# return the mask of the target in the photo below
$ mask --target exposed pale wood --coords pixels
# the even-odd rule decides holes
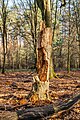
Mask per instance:
[[[40,81],[44,81],[49,80],[49,68],[50,64],[51,52],[52,38],[52,29],[50,28],[46,28],[45,23],[42,21],[40,25],[40,32],[38,41],[38,45],[37,48],[38,52],[36,53],[38,53],[37,57],[38,55],[37,60],[37,70],[39,77]]]

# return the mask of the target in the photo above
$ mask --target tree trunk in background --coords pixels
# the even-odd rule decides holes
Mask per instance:
[[[6,17],[7,17],[6,13],[7,15],[6,11],[6,7],[4,1],[4,0],[3,1],[2,5],[3,3],[2,8],[2,22],[3,26],[2,35],[3,49],[3,60],[2,73],[6,72],[5,71],[5,63],[7,50],[7,39],[6,26]]]
[[[69,1],[69,32],[68,45],[68,52],[67,65],[67,71],[69,74],[70,70],[70,0]]]
[[[13,70],[13,72],[15,68],[14,59],[14,50],[12,53],[12,63],[11,67]]]
[[[78,1],[76,0],[76,3],[74,3],[74,7],[76,18],[76,25],[77,33],[78,37],[77,38],[79,42],[79,64],[78,68],[80,69],[80,23],[79,25],[80,17],[80,11]],[[75,4],[76,4],[76,5],[75,6]]]
[[[4,36],[4,32],[2,36],[3,46],[3,63],[2,70],[2,74],[4,74],[5,70],[5,47]]]
[[[37,44],[37,37],[36,39],[37,31],[37,17],[38,7],[36,3],[36,0],[34,0],[34,11],[33,13],[33,9],[31,1],[29,1],[30,14],[30,18],[31,30],[31,34],[33,41],[32,40],[34,47],[34,53],[35,61],[34,66],[36,69],[37,56],[36,50]]]
[[[80,68],[80,33],[79,35],[79,70]]]
[[[35,62],[35,67],[37,70],[36,66],[37,60],[37,51],[36,53],[37,49],[37,19],[38,7],[35,1],[34,2],[34,6],[35,4],[34,9],[34,50]]]
[[[27,52],[26,50],[26,55],[25,59],[26,63],[26,70],[28,66],[27,65]]]
[[[80,68],[80,10],[78,6],[77,7],[77,11],[79,19],[78,25],[79,23],[78,28],[78,34],[79,46],[79,70]],[[79,3],[79,5],[80,5],[80,4]]]
[[[1,52],[0,55],[0,70],[1,68],[1,60],[2,62],[1,56]]]
[[[49,76],[50,78],[57,77],[54,71],[55,63],[53,62],[54,60],[54,52],[51,52],[51,56],[50,65],[50,75]],[[56,4],[55,17],[54,25],[53,30],[53,36],[52,39],[54,43],[54,37],[56,25],[56,21],[57,13],[57,6],[58,0],[56,0]],[[52,5],[52,9],[53,11],[53,7]],[[52,4],[53,4],[53,3],[52,2]]]

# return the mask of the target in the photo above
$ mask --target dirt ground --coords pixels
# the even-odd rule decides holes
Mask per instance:
[[[26,100],[26,97],[29,93],[32,87],[33,77],[34,73],[30,72],[9,72],[11,73],[0,74],[0,114],[8,108],[14,108],[14,112],[17,109],[27,109],[26,106],[23,105],[26,104],[29,106],[36,106],[31,103],[31,102]],[[72,72],[69,73],[71,74],[67,74],[67,72],[63,71],[59,72],[57,72],[57,74],[59,78],[56,78],[50,79],[50,98],[52,102],[54,105],[55,106],[62,105],[60,104],[65,103],[72,98],[78,94],[80,94],[80,71]],[[65,111],[57,113],[50,117],[43,119],[56,120],[80,120],[80,101],[79,101],[71,108]],[[40,103],[35,105],[39,105],[38,106],[42,104],[43,103]],[[44,104],[49,104],[47,103],[46,103]],[[21,106],[22,104],[22,108]]]

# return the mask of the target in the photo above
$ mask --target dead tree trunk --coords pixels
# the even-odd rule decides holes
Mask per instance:
[[[42,15],[42,20],[40,24],[40,30],[39,37],[37,45],[37,76],[34,76],[33,80],[34,79],[33,87],[31,92],[31,96],[30,97],[32,101],[40,100],[44,100],[49,99],[49,93],[48,95],[49,87],[49,70],[50,66],[51,52],[52,48],[51,50],[52,40],[52,36],[51,21],[51,13],[50,4],[50,0],[36,0],[37,4],[41,11]],[[33,96],[32,94],[33,92]],[[37,100],[34,100],[35,99]]]
[[[40,80],[41,86],[43,86],[43,90],[40,90],[41,93],[40,99],[41,98],[42,99],[46,99],[47,96],[48,98],[49,83],[49,70],[50,64],[51,52],[52,38],[52,29],[50,28],[46,28],[44,22],[41,22],[40,29],[40,31],[38,43],[38,50],[37,48],[38,52],[38,56],[37,59],[38,57],[37,64],[37,68],[38,76]],[[43,96],[44,93],[45,95],[46,96],[42,97],[41,96]]]
[[[45,81],[47,80],[48,82],[49,78],[49,68],[51,55],[51,51],[52,39],[52,29],[50,28],[46,28],[44,22],[41,22],[40,29],[40,31],[38,43],[38,49],[37,47],[38,52],[37,55],[38,53],[37,67],[37,73],[38,71],[40,81],[46,82]]]
[[[52,48],[51,50],[52,38],[52,29],[48,27],[46,29],[45,23],[42,21],[40,24],[40,30],[38,42],[37,47],[37,76],[35,76],[33,77],[34,81],[33,86],[31,93],[32,94],[33,92],[33,95],[30,96],[32,101],[34,100],[32,99],[37,99],[33,101],[40,100],[44,100],[49,99],[49,93],[48,95],[49,89],[49,70],[50,64],[51,52]]]

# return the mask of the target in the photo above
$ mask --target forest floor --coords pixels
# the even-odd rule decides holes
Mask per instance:
[[[8,110],[6,109],[14,108],[14,111],[18,109],[27,109],[27,107],[32,107],[44,105],[45,104],[41,102],[37,103],[34,106],[34,102],[33,104],[29,101],[26,100],[26,97],[29,93],[32,87],[33,77],[34,73],[30,72],[8,72],[10,73],[1,74],[0,72],[0,115],[2,115],[4,111]],[[54,104],[54,106],[62,105],[60,104],[65,103],[72,98],[78,94],[80,94],[80,71],[72,72],[69,73],[71,74],[67,74],[67,72],[63,71],[60,72],[57,72],[57,74],[59,78],[52,78],[50,81],[50,98],[52,102],[50,102]],[[80,120],[80,101],[79,101],[71,108],[65,111],[57,113],[50,117],[46,118],[48,120]],[[48,102],[45,103],[46,104],[48,104]]]

